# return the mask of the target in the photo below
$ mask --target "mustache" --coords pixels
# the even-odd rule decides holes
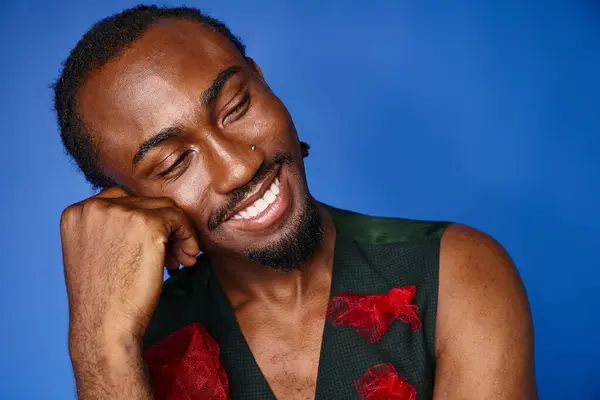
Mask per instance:
[[[223,223],[226,216],[228,214],[238,206],[246,197],[264,178],[267,175],[279,166],[288,165],[293,165],[293,159],[291,153],[279,152],[273,156],[272,160],[267,163],[263,162],[263,163],[256,172],[253,178],[245,185],[235,189],[231,193],[231,197],[227,204],[217,210],[209,220],[208,227],[209,231],[214,231]]]

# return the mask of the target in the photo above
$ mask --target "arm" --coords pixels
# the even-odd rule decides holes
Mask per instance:
[[[86,351],[80,351],[76,345],[71,345],[71,355],[78,394],[79,399],[102,399],[106,398],[117,399],[150,400],[154,398],[146,369],[146,365],[136,343],[131,346],[113,346],[101,352],[97,346],[85,346]]]
[[[440,254],[440,266],[439,289],[435,347],[437,362],[434,400],[487,400],[537,399],[534,373],[532,320],[525,291],[517,271],[506,251],[491,237],[475,229],[462,225],[454,225],[449,227],[442,238]]]
[[[131,197],[123,189],[111,188],[66,209],[61,217],[61,235],[65,276],[69,305],[69,348],[79,398],[85,400],[151,400],[153,396],[142,355],[142,339],[159,300],[163,279],[163,266],[176,267],[180,264],[192,266],[199,251],[195,232],[183,212],[170,199]]]

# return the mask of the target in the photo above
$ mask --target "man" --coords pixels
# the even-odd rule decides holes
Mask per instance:
[[[182,389],[182,369],[148,374],[150,355],[164,343],[184,343],[176,333],[194,325],[213,355],[218,352],[216,368],[224,368],[229,381],[223,384],[233,399],[346,399],[372,396],[414,399],[535,399],[532,326],[526,295],[515,267],[502,247],[486,234],[464,225],[363,216],[317,203],[308,190],[303,163],[309,147],[300,141],[289,113],[269,87],[257,63],[247,56],[241,42],[221,23],[190,8],[164,8],[140,6],[101,21],[86,33],[71,53],[55,86],[55,104],[63,142],[91,184],[103,191],[64,210],[61,231],[70,313],[69,345],[79,396],[83,399],[149,399],[158,394],[161,379],[167,379],[169,398],[193,398],[193,391],[205,385],[210,368],[185,376],[195,381]],[[163,265],[175,275],[162,287]]]

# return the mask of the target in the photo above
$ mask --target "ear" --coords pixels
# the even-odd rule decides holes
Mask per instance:
[[[250,57],[246,57],[246,60],[248,63],[252,68],[260,77],[263,81],[265,80],[263,74],[261,70],[255,61]]]

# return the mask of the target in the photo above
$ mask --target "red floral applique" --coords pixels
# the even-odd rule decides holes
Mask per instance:
[[[216,342],[200,324],[195,323],[179,330],[152,346],[143,353],[148,367],[151,382],[156,400],[186,400],[195,399],[218,400],[228,400],[230,397],[229,393],[228,378],[219,358],[219,348]]]
[[[416,389],[397,373],[394,367],[391,363],[385,363],[383,364],[378,364],[368,369],[365,375],[356,379],[354,385],[358,393],[362,400],[416,400]]]
[[[334,296],[330,304],[327,315],[328,319],[331,319],[334,326],[348,325],[352,327],[371,343],[376,343],[388,330],[391,323],[396,319],[408,324],[413,331],[418,331],[422,325],[417,314],[418,306],[410,303],[416,295],[416,289],[414,285],[393,288],[385,294],[370,295],[347,293],[340,293]]]

